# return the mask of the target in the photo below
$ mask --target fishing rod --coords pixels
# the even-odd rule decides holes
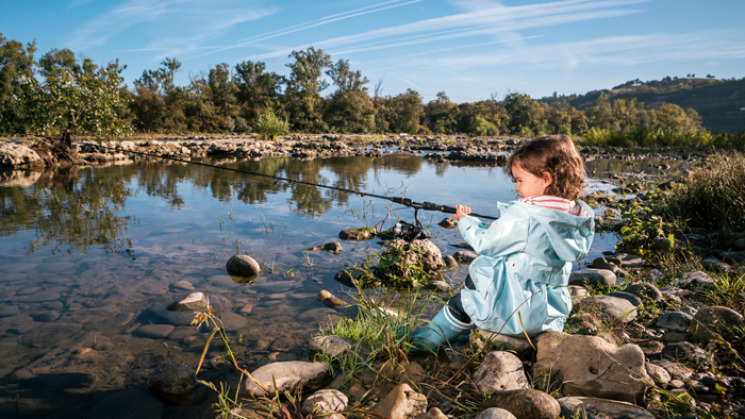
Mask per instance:
[[[409,198],[399,197],[393,197],[339,187],[310,182],[257,172],[189,160],[163,155],[123,149],[99,145],[100,148],[150,157],[213,168],[220,170],[225,170],[282,181],[335,190],[365,197],[367,196],[390,201],[395,203],[404,205],[415,209],[415,219],[419,209],[443,212],[449,214],[456,214],[456,208],[431,202],[416,202]],[[492,220],[496,220],[499,217],[470,213],[471,216]]]

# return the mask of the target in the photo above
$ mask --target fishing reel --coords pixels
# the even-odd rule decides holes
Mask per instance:
[[[409,242],[419,239],[425,239],[429,237],[418,218],[418,208],[415,208],[414,215],[415,224],[412,224],[399,219],[393,229],[393,234],[395,238],[399,238]]]

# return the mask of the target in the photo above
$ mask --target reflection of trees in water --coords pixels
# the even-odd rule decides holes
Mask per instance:
[[[117,212],[124,207],[127,198],[133,193],[125,184],[127,167],[123,166],[113,166],[104,170],[71,168],[45,172],[36,183],[26,188],[16,187],[0,188],[0,235],[9,236],[28,229],[35,229],[37,238],[30,246],[30,251],[42,246],[52,246],[52,253],[83,251],[90,246],[100,246],[107,251],[127,253],[131,255],[131,241],[122,237],[130,218],[117,216]]]
[[[91,246],[99,246],[108,251],[131,254],[131,241],[124,236],[130,217],[118,216],[118,212],[124,208],[126,201],[137,190],[169,202],[172,208],[178,210],[184,205],[184,199],[179,191],[179,185],[188,184],[208,191],[216,199],[226,203],[235,198],[246,204],[267,203],[269,194],[288,193],[290,205],[295,212],[313,217],[319,216],[330,210],[333,206],[346,204],[350,193],[307,185],[282,181],[276,182],[268,178],[211,168],[165,161],[150,160],[131,165],[112,166],[100,168],[71,168],[43,172],[35,183],[28,186],[0,186],[0,235],[9,236],[25,230],[35,230],[37,237],[30,250],[43,246],[52,246],[52,252],[71,252],[82,251]],[[369,175],[392,169],[408,176],[421,169],[422,159],[393,157],[373,158],[359,157],[303,160],[287,157],[277,157],[251,161],[232,161],[219,163],[233,168],[362,192],[369,191],[366,183]]]

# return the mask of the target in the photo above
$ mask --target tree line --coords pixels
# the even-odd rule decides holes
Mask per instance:
[[[520,93],[509,93],[501,100],[494,98],[468,103],[453,103],[444,92],[439,92],[434,100],[425,103],[417,91],[410,89],[396,95],[383,95],[380,82],[369,92],[369,79],[351,68],[348,60],[333,61],[323,50],[312,47],[290,53],[287,76],[268,71],[264,62],[243,61],[232,67],[225,63],[218,64],[206,73],[194,76],[186,86],[176,86],[173,77],[182,65],[176,58],[165,58],[158,68],[145,70],[129,89],[121,75],[126,66],[115,60],[102,67],[87,58],[80,60],[68,49],[53,49],[36,59],[36,42],[26,44],[5,38],[0,32],[0,133],[8,135],[52,135],[62,133],[120,136],[135,132],[148,133],[239,133],[262,132],[278,125],[280,131],[311,133],[359,133],[460,134],[480,136],[566,134],[578,136],[601,133],[620,133],[626,136],[643,136],[651,133],[688,134],[701,132],[701,119],[695,110],[668,103],[652,109],[633,99],[609,99],[608,94],[601,94],[594,105],[584,110],[579,110],[565,102],[547,104]]]

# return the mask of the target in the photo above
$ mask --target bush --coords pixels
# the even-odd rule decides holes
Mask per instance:
[[[259,116],[255,125],[255,131],[261,134],[265,140],[276,140],[277,136],[284,135],[289,133],[289,125],[286,120],[278,117],[271,111],[266,111]]]
[[[745,166],[745,156],[737,152],[725,155],[721,154],[713,155],[708,166],[691,173],[686,180],[663,201],[661,209],[663,213],[686,222],[691,229],[702,229],[706,231],[741,231],[745,230]]]

